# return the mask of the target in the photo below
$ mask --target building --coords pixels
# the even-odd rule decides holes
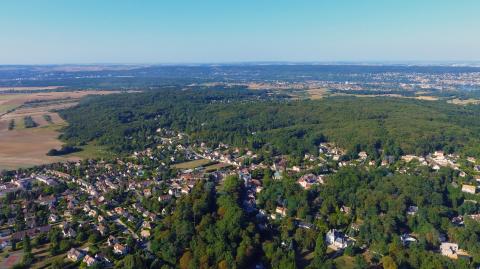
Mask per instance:
[[[468,258],[470,257],[468,253],[465,251],[459,248],[458,244],[455,243],[445,242],[440,244],[440,251],[442,255],[452,259],[464,258]]]
[[[401,241],[404,246],[408,246],[411,243],[416,243],[417,241],[418,240],[411,235],[406,233],[400,236],[400,239]]]
[[[0,250],[1,250],[5,248],[11,244],[10,240],[8,238],[6,239],[0,239]]]
[[[413,216],[417,214],[418,210],[418,207],[416,206],[409,206],[407,210],[407,215]]]
[[[67,258],[72,261],[75,262],[76,262],[82,259],[85,255],[82,251],[75,248],[71,248],[68,252],[67,254]]]
[[[283,217],[287,216],[286,215],[287,209],[284,207],[277,206],[275,212],[276,213]]]
[[[476,186],[464,184],[463,186],[462,184],[462,192],[473,194],[477,193],[476,192]]]
[[[313,174],[305,174],[307,175],[303,175],[297,182],[299,184],[305,189],[310,189],[312,186],[320,183],[323,184],[323,180],[322,176],[317,176]]]
[[[141,236],[144,238],[146,238],[150,237],[150,230],[146,229],[143,229],[141,232]]]
[[[97,262],[97,260],[93,257],[89,255],[86,255],[83,260],[84,263],[89,267],[95,265]]]
[[[365,151],[362,151],[358,153],[358,155],[360,159],[365,160],[367,159],[368,155]]]
[[[336,230],[336,229],[332,229],[327,233],[326,237],[326,241],[329,247],[335,250],[339,250],[347,248],[351,243],[351,239],[350,241],[344,234],[339,231]]]
[[[74,238],[76,236],[76,232],[70,227],[65,227],[62,229],[63,237],[66,238]]]
[[[113,246],[118,243],[118,241],[114,236],[110,235],[107,240],[108,247],[109,246]]]
[[[113,246],[113,251],[114,253],[119,255],[123,255],[127,253],[127,249],[126,246],[123,245],[119,243],[115,243],[114,248]]]

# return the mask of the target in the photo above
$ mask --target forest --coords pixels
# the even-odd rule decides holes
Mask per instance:
[[[77,106],[60,112],[61,116],[69,122],[69,126],[65,128],[61,138],[73,145],[82,145],[94,141],[109,148],[116,153],[123,153],[143,149],[150,144],[157,128],[165,127],[188,133],[191,139],[213,143],[222,142],[238,146],[244,146],[271,154],[290,154],[302,157],[304,153],[316,154],[316,146],[323,141],[334,142],[347,150],[352,157],[361,150],[367,151],[370,156],[392,155],[397,157],[403,153],[424,154],[437,150],[468,154],[472,156],[480,156],[480,109],[475,106],[459,106],[440,101],[426,101],[398,98],[387,98],[332,97],[319,100],[294,100],[282,95],[275,95],[268,91],[253,91],[242,88],[219,88],[190,88],[181,90],[168,88],[140,93],[91,97],[84,100]]]

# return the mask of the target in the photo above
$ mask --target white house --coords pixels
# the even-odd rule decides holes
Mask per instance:
[[[348,239],[342,232],[335,230],[337,229],[332,229],[327,233],[326,237],[326,241],[329,247],[335,250],[345,249],[346,248],[351,244],[351,240]]]

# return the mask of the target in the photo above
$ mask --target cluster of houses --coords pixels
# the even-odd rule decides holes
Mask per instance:
[[[82,249],[72,248],[67,252],[67,259],[71,260],[73,262],[78,262],[82,261],[84,263],[89,267],[97,264],[105,266],[109,266],[111,265],[111,261],[104,255],[100,253],[98,253],[93,256],[88,254],[88,251]]]
[[[301,166],[290,166],[285,155],[275,157],[271,165],[245,161],[257,158],[256,154],[248,149],[232,148],[228,145],[221,143],[214,148],[209,148],[205,142],[192,145],[185,143],[187,135],[160,128],[157,132],[159,144],[156,148],[135,152],[131,158],[118,159],[111,163],[93,160],[82,162],[67,162],[54,169],[39,168],[37,173],[28,175],[22,174],[17,175],[14,180],[0,183],[0,197],[12,192],[31,189],[35,182],[49,186],[54,186],[65,183],[75,186],[58,195],[39,195],[34,202],[49,208],[48,225],[38,225],[34,212],[30,212],[28,204],[22,206],[27,229],[4,235],[0,230],[0,249],[9,244],[10,240],[21,240],[26,234],[33,237],[42,232],[47,232],[53,226],[60,226],[63,238],[74,238],[77,232],[71,222],[74,215],[80,213],[91,221],[92,227],[104,237],[108,237],[107,244],[118,255],[125,255],[129,250],[119,239],[109,233],[109,225],[113,221],[136,239],[148,241],[155,222],[168,212],[164,208],[159,212],[153,212],[137,201],[153,199],[163,204],[173,204],[176,198],[188,194],[198,181],[206,178],[213,179],[217,183],[230,174],[236,174],[243,182],[246,192],[242,205],[245,212],[254,213],[264,221],[260,224],[266,227],[268,221],[286,217],[288,212],[286,206],[280,203],[270,212],[257,207],[257,196],[264,189],[262,180],[251,177],[256,169],[270,169],[273,173],[273,180],[280,180],[286,173],[298,179],[297,183],[305,190],[326,184],[328,175],[337,171],[327,168],[319,174],[308,171],[329,161],[337,162],[339,167],[350,165],[365,164],[369,160],[367,152],[359,152],[357,160],[341,161],[345,151],[332,143],[320,143],[319,148],[319,156],[304,154],[306,163]],[[146,177],[146,172],[154,169],[142,163],[143,159],[158,161],[157,170],[168,166],[167,163],[175,163],[180,157],[184,160],[192,160],[203,158],[229,165],[215,171],[208,172],[203,169],[183,169],[170,178]],[[428,165],[435,171],[444,166],[459,170],[458,156],[438,151],[425,157],[410,155],[401,156],[406,163],[416,159],[423,165]],[[111,262],[101,255],[89,255],[87,250],[72,248],[66,255],[73,262],[83,261],[88,267],[99,263],[107,265]],[[325,239],[330,248],[336,251],[345,249],[356,241],[338,230],[332,229],[327,234]],[[454,243],[443,242],[440,248],[442,254],[452,258],[466,254]],[[133,193],[137,199],[126,203],[107,195],[120,190]],[[414,235],[405,233],[400,236],[401,243],[406,246],[417,241]],[[466,193],[476,194],[476,185],[463,184],[461,190]],[[296,220],[297,228],[312,229],[313,225],[303,220]],[[419,209],[414,204],[407,208],[407,216],[415,216]],[[387,156],[382,162],[385,167],[395,161],[392,156]],[[341,211],[346,214],[351,214],[351,209],[343,204]],[[159,151],[168,156],[169,160],[160,160]],[[14,218],[8,220],[8,225],[12,226],[16,223]],[[67,206],[58,210],[59,200]],[[79,200],[81,195],[87,195],[87,201]],[[376,161],[370,160],[367,165],[376,165]],[[469,159],[471,163],[477,160]],[[474,219],[480,216],[472,215]],[[463,222],[463,217],[458,223]]]

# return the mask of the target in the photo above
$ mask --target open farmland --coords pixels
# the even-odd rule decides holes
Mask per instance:
[[[76,105],[81,98],[87,95],[94,94],[106,94],[117,93],[112,91],[76,91],[74,92],[59,92],[24,94],[10,94],[0,95],[0,170],[5,169],[11,169],[67,160],[77,160],[85,155],[79,156],[75,154],[64,156],[46,156],[46,153],[51,149],[55,148],[59,149],[63,144],[58,138],[60,129],[66,125],[65,121],[54,111],[66,108]],[[25,128],[24,123],[25,117],[31,117],[38,126],[33,128]],[[9,124],[12,120],[16,123],[12,130],[8,129]],[[51,117],[51,123],[45,119],[45,114]]]
[[[17,87],[13,86],[11,87],[0,87],[0,92],[13,91],[33,91],[52,90],[56,90],[61,89],[64,87],[62,86],[54,86],[36,87]]]

